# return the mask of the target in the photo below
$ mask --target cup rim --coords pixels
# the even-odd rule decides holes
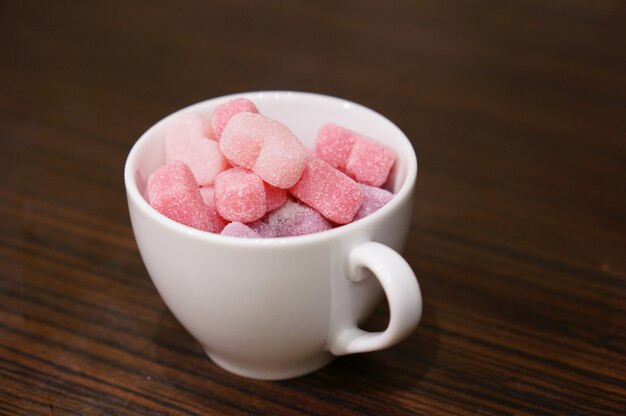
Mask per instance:
[[[124,169],[124,179],[127,197],[143,213],[159,224],[177,233],[184,234],[193,239],[208,242],[241,247],[270,247],[307,244],[332,239],[336,236],[360,228],[365,228],[382,216],[388,215],[405,199],[409,197],[414,187],[417,175],[418,165],[415,151],[409,139],[399,127],[385,116],[370,108],[349,100],[329,95],[309,92],[281,90],[264,90],[260,91],[239,92],[207,99],[190,105],[175,111],[165,116],[152,125],[136,140],[127,156]],[[407,166],[406,178],[398,191],[391,200],[377,211],[359,220],[324,231],[297,236],[265,238],[245,238],[222,235],[196,229],[173,220],[163,215],[149,205],[139,190],[135,179],[136,161],[143,144],[148,141],[153,132],[177,113],[194,110],[212,101],[226,101],[234,98],[245,97],[254,101],[254,97],[261,98],[266,95],[274,96],[278,99],[282,97],[297,97],[337,101],[346,108],[353,107],[382,119],[399,135],[405,155]]]

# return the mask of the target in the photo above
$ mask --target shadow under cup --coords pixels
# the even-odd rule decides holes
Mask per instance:
[[[395,193],[394,198],[380,210],[363,219],[324,232],[296,237],[264,239],[247,239],[222,236],[193,229],[168,219],[151,208],[142,196],[148,175],[164,163],[164,142],[166,125],[171,115],[160,121],[143,134],[129,153],[125,168],[125,182],[133,231],[145,266],[158,291],[174,315],[202,346],[214,362],[233,373],[260,379],[284,379],[309,373],[325,365],[337,355],[359,351],[334,345],[344,329],[358,324],[371,313],[381,298],[381,283],[361,270],[374,268],[351,257],[369,242],[377,242],[396,251],[403,250],[410,226],[417,166],[414,150],[405,135],[390,121],[372,110],[342,99],[309,93],[269,91],[238,94],[207,100],[180,111],[193,111],[209,116],[217,105],[237,97],[247,97],[255,103],[261,113],[287,125],[308,148],[312,149],[317,132],[324,123],[332,122],[379,140],[394,150],[398,158],[385,187]],[[385,287],[392,314],[412,314],[412,321],[403,329],[402,338],[416,325],[421,313],[421,296],[415,281],[419,302],[414,298],[403,301],[412,305],[395,310],[389,290]],[[403,263],[412,277],[404,279],[409,282],[415,278],[404,259],[391,261]],[[367,258],[369,252],[361,250]]]

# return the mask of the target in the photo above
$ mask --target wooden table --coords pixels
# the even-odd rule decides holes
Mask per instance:
[[[11,415],[375,414],[524,414],[585,415],[626,414],[626,7],[622,1],[534,1],[492,2],[250,2],[240,1],[156,2],[2,1],[0,14],[0,414]],[[254,381],[229,374],[210,362],[161,301],[141,261],[130,226],[122,178],[123,163],[132,144],[146,128],[170,112],[197,101],[234,92],[268,89],[313,91],[343,97],[374,108],[396,122],[412,140],[420,163],[415,211],[405,257],[417,273],[426,300],[422,323],[409,339],[385,351],[341,358],[312,375],[281,382]],[[388,318],[384,306],[372,317],[371,328],[383,328]]]

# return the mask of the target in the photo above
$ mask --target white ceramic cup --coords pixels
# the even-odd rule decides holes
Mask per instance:
[[[324,232],[288,238],[248,239],[223,236],[193,229],[166,218],[150,207],[142,195],[149,174],[164,163],[164,135],[169,116],[157,123],[142,135],[129,153],[125,168],[125,183],[131,220],[136,240],[147,270],[160,294],[174,315],[198,341],[212,360],[223,368],[237,374],[258,379],[282,379],[300,376],[318,369],[339,355],[380,350],[403,340],[414,330],[421,316],[422,300],[416,277],[408,264],[397,252],[403,249],[410,225],[417,168],[415,152],[404,133],[386,118],[368,108],[339,98],[302,92],[265,91],[230,95],[201,102],[179,111],[194,111],[210,116],[215,106],[235,97],[246,97],[254,101],[261,113],[287,125],[311,149],[318,130],[325,122],[333,122],[377,139],[393,149],[398,157],[386,187],[396,194],[389,203],[368,217]],[[382,332],[365,332],[357,327],[373,310],[382,297],[382,287],[391,311],[388,327]]]

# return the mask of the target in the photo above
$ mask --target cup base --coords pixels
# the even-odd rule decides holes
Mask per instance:
[[[254,379],[265,380],[281,380],[293,378],[305,375],[313,372],[323,367],[333,361],[336,357],[329,353],[325,353],[318,356],[310,358],[303,362],[295,364],[291,362],[288,367],[260,365],[254,366],[245,366],[211,352],[205,350],[205,352],[214,363],[223,369],[237,375]]]

